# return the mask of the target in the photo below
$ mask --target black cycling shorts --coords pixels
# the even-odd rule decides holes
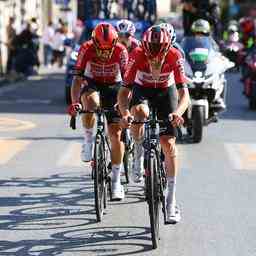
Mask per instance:
[[[148,104],[155,108],[157,112],[157,116],[159,120],[164,120],[168,119],[168,115],[176,110],[178,105],[178,98],[177,91],[176,87],[172,86],[165,88],[145,88],[138,85],[134,85],[132,92],[132,97],[130,107],[135,106],[141,104]],[[160,128],[159,135],[168,135],[172,136],[177,137],[178,133],[177,134],[177,129],[173,127],[169,122],[165,124],[160,124]]]
[[[108,124],[114,123],[118,123],[119,122],[121,118],[119,113],[118,112],[114,110],[114,106],[117,102],[117,95],[119,90],[121,86],[121,83],[118,83],[110,85],[103,84],[93,81],[92,79],[86,78],[88,85],[82,88],[81,93],[81,95],[87,92],[90,92],[95,91],[99,92],[100,98],[101,107],[105,110],[109,110],[111,111],[106,113],[106,117]]]

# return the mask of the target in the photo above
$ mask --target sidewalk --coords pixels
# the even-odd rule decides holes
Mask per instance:
[[[36,80],[38,77],[38,79],[42,76],[56,73],[60,73],[64,75],[65,71],[63,68],[59,68],[55,67],[48,68],[43,66],[39,68],[38,73],[38,74],[27,77],[23,76],[25,75],[15,74],[16,73],[6,76],[0,77],[0,88],[6,86],[17,83],[22,81],[31,80]]]

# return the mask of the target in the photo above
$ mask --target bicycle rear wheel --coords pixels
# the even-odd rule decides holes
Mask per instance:
[[[149,210],[150,219],[151,237],[152,241],[153,249],[156,249],[158,247],[159,239],[159,213],[160,205],[159,190],[158,183],[159,185],[157,171],[158,166],[155,151],[151,150],[147,160],[147,171],[146,175],[147,199]]]
[[[99,223],[102,219],[105,206],[106,194],[106,190],[105,171],[106,165],[105,167],[104,147],[104,143],[101,137],[102,136],[97,136],[95,145],[94,150],[94,176],[93,174],[94,180],[94,192],[95,202],[96,218]]]

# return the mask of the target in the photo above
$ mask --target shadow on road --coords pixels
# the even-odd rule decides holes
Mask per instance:
[[[0,230],[1,234],[14,232],[11,240],[5,240],[4,236],[1,237],[0,246],[0,256],[13,255],[18,256],[43,255],[47,256],[58,255],[63,255],[64,252],[69,252],[80,253],[84,255],[133,255],[151,250],[151,243],[148,229],[144,227],[130,226],[120,226],[116,227],[106,226],[101,227],[96,221],[94,207],[94,198],[93,187],[91,177],[80,172],[75,173],[63,173],[41,178],[23,178],[15,177],[10,179],[0,180],[0,188],[4,191],[13,191],[16,196],[0,196]],[[137,203],[144,200],[142,194],[143,188],[139,187],[131,186],[127,198],[128,204]],[[41,239],[37,236],[38,232],[45,232],[49,238],[45,239]],[[23,240],[18,240],[21,236]]]

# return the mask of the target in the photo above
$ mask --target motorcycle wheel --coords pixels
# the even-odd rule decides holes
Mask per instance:
[[[198,143],[201,142],[203,135],[204,117],[204,110],[203,106],[194,106],[192,112],[192,123],[193,121],[192,130],[192,138],[194,143]]]
[[[251,110],[255,110],[256,108],[256,98],[254,97],[250,97],[249,100],[249,107]]]

